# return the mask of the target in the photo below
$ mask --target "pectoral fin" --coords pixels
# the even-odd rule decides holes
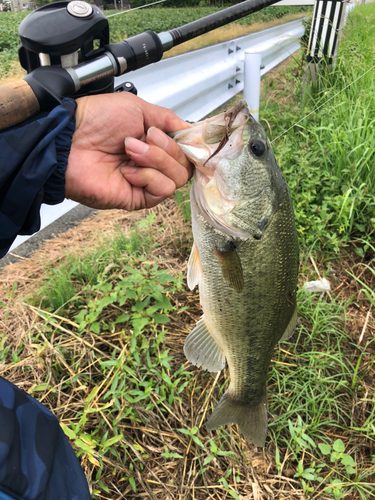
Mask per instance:
[[[204,320],[204,315],[198,322],[196,326],[188,336],[184,343],[184,352],[187,359],[194,365],[212,372],[217,372],[222,370],[225,365],[225,357],[212,336]]]
[[[194,241],[188,262],[187,269],[187,283],[190,290],[194,289],[196,285],[198,285],[201,277],[201,273],[200,260],[198,250],[196,245]]]
[[[217,249],[215,251],[219,262],[223,278],[226,283],[233,289],[237,292],[243,291],[244,283],[243,273],[242,269],[241,262],[237,253],[236,249],[231,250],[227,251],[221,251]]]
[[[283,335],[280,340],[281,342],[289,339],[292,335],[295,329],[297,322],[297,308],[295,308],[295,310],[291,319]]]

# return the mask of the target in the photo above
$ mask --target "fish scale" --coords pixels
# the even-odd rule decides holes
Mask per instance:
[[[175,138],[196,167],[191,194],[192,221],[194,244],[188,266],[188,283],[191,288],[198,284],[201,303],[204,315],[196,327],[185,341],[184,350],[189,361],[211,371],[218,371],[223,368],[225,358],[229,368],[230,386],[216,407],[207,424],[209,431],[230,423],[237,423],[241,432],[256,445],[264,447],[267,430],[267,375],[274,348],[277,342],[290,336],[296,324],[296,295],[299,252],[292,206],[287,185],[277,164],[263,129],[249,114],[246,104],[242,103],[226,113],[236,113],[236,119],[231,120],[233,130],[227,131],[228,143],[222,146],[223,140],[219,135],[216,145],[221,144],[219,152],[215,153],[215,143],[209,128],[212,122],[219,134],[220,124],[224,123],[225,114],[196,125],[189,131],[194,134],[194,147],[190,143],[188,130],[177,133]],[[205,134],[210,136],[209,147],[202,138],[200,147],[208,151],[194,154],[194,149],[199,147],[199,127],[205,128]]]

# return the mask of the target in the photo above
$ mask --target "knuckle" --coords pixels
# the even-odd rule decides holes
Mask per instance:
[[[177,186],[176,185],[172,180],[168,179],[168,181],[167,181],[163,184],[162,191],[161,195],[165,198],[167,198],[173,195],[175,191]]]

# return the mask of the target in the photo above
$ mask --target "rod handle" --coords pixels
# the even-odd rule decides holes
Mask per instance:
[[[0,130],[13,126],[29,118],[39,112],[40,106],[38,101],[33,91],[26,81],[22,80],[0,85]]]

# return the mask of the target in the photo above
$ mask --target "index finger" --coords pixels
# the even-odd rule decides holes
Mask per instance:
[[[172,139],[160,130],[155,127],[150,127],[147,132],[146,142],[154,145],[162,149],[170,156],[187,169],[188,173],[188,178],[190,179],[193,173],[193,166],[191,163],[182,151],[179,145]]]
[[[156,105],[143,101],[143,105],[145,106],[144,115],[144,122],[146,130],[152,127],[155,127],[167,133],[174,132],[188,128],[190,128],[192,125],[186,122],[180,118],[171,110],[167,108]]]

